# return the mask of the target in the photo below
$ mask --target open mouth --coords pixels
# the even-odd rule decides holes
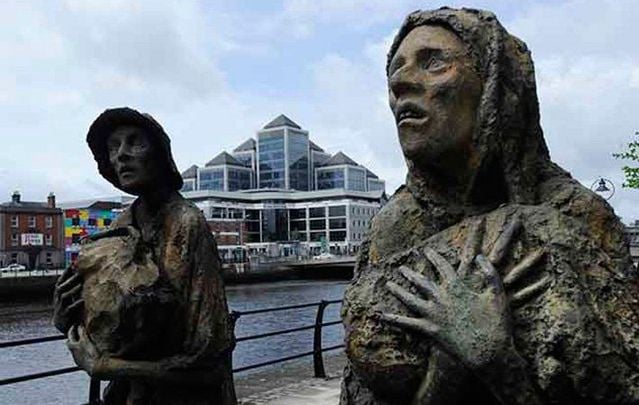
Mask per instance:
[[[397,124],[421,121],[427,118],[426,113],[422,108],[417,105],[413,103],[405,103],[400,105],[396,113],[396,120]]]
[[[134,173],[134,170],[131,168],[121,168],[119,171],[120,175],[128,175]]]

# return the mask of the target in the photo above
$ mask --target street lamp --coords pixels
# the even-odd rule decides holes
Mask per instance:
[[[609,180],[602,177],[593,182],[590,189],[605,199],[608,200],[614,195],[615,191],[615,187],[613,183]]]

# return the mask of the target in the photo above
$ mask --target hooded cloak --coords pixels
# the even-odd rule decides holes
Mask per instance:
[[[471,194],[468,201],[435,201],[430,196],[427,179],[418,177],[413,162],[408,161],[407,185],[400,188],[373,220],[367,241],[362,245],[353,281],[347,290],[342,313],[346,331],[346,350],[349,360],[342,388],[341,404],[375,404],[428,403],[429,393],[418,392],[429,367],[428,361],[433,345],[428,338],[382,324],[375,315],[378,311],[414,316],[386,290],[385,283],[390,280],[409,288],[396,269],[402,264],[433,277],[420,252],[424,246],[434,248],[455,267],[472,222],[482,217],[486,224],[482,251],[488,252],[507,223],[516,215],[522,219],[523,229],[499,270],[502,275],[534,250],[544,248],[547,253],[538,270],[540,274],[550,276],[553,282],[545,293],[512,312],[515,346],[529,366],[528,374],[550,403],[602,402],[609,403],[626,403],[639,396],[639,291],[636,272],[632,268],[622,224],[606,202],[571,178],[569,174],[551,161],[539,122],[539,112],[532,59],[525,44],[507,32],[492,13],[478,10],[441,8],[433,11],[417,11],[407,17],[393,42],[388,57],[389,64],[405,36],[417,26],[436,25],[449,29],[460,38],[475,62],[475,68],[484,83],[472,142],[480,157],[479,167],[471,181]],[[459,391],[456,400],[447,403],[497,403],[490,390],[473,377],[465,384],[442,372],[445,384],[457,384]]]

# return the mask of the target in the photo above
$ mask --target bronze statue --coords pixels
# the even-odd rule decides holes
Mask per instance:
[[[77,261],[64,272],[56,286],[54,324],[69,337],[67,343],[76,363],[94,378],[111,381],[104,394],[104,404],[195,405],[236,403],[231,366],[231,356],[234,345],[233,329],[226,302],[216,244],[199,209],[178,194],[183,182],[171,156],[169,139],[162,127],[150,116],[129,108],[108,109],[96,119],[89,129],[87,140],[102,176],[122,191],[138,196],[134,203],[119,216],[107,231],[90,237],[83,243]]]
[[[527,45],[507,32],[492,13],[478,10],[445,8],[409,14],[389,51],[387,70],[391,108],[396,120],[400,143],[409,169],[406,183],[374,218],[368,238],[361,250],[353,280],[346,293],[342,314],[346,330],[346,350],[349,360],[342,385],[341,405],[426,404],[517,404],[638,403],[639,394],[639,279],[631,264],[623,227],[610,206],[551,161],[540,125],[533,65]]]

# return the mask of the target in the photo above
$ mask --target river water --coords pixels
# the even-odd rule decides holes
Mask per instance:
[[[341,281],[290,281],[226,287],[230,309],[238,311],[299,304],[328,300],[342,299],[347,282]],[[0,404],[30,404],[73,405],[87,402],[89,379],[83,371],[0,387]],[[62,340],[0,350],[0,379],[66,367],[75,365]],[[50,322],[50,304],[45,301],[24,303],[0,303],[0,342],[58,334]],[[241,367],[312,350],[313,330],[308,330],[294,333],[238,343],[234,353],[234,368]],[[235,333],[239,337],[314,324],[317,307],[242,316],[237,323]],[[323,347],[343,343],[343,330],[341,325],[326,327],[323,333]],[[338,320],[340,304],[333,304],[326,308],[324,322]]]

